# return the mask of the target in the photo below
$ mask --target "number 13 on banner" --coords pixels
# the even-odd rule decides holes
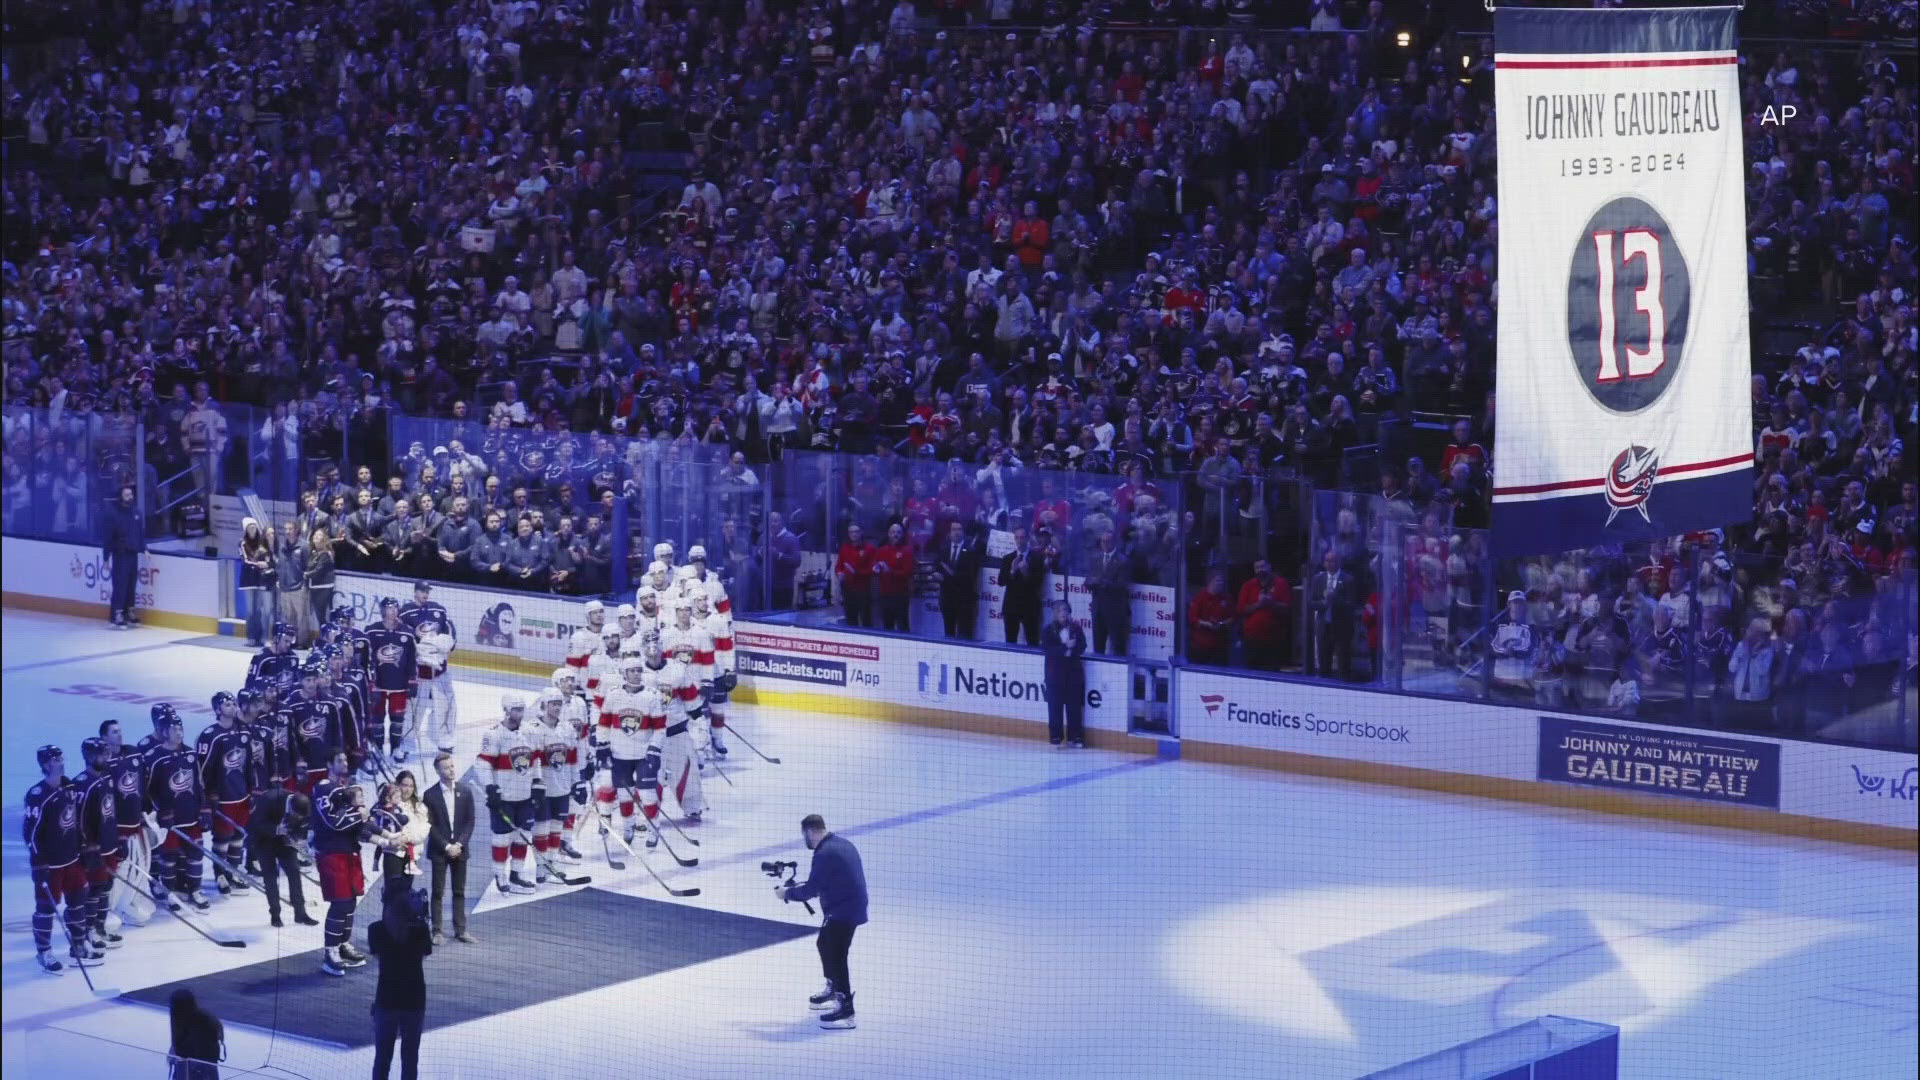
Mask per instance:
[[[1652,377],[1666,364],[1664,307],[1661,292],[1662,270],[1660,242],[1650,230],[1634,228],[1619,234],[1610,229],[1592,233],[1596,267],[1599,330],[1598,337],[1599,365],[1596,380],[1601,383]],[[1640,260],[1644,270],[1644,284],[1633,291],[1635,310],[1647,318],[1646,349],[1637,349],[1630,343],[1625,346],[1626,371],[1620,371],[1618,342],[1619,322],[1614,294],[1617,236],[1620,242],[1618,258],[1621,266]]]

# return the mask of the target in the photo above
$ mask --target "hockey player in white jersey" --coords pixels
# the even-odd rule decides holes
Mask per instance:
[[[647,642],[659,643],[666,624],[661,617],[651,589],[643,588],[638,596],[643,606],[630,620],[623,620],[623,627],[630,623],[631,629],[621,643],[622,656],[644,656]]]
[[[596,795],[603,823],[611,821],[617,793],[622,836],[631,844],[635,829],[632,817],[635,803],[640,802],[649,821],[657,814],[657,784],[662,752],[649,742],[667,726],[667,705],[663,696],[647,682],[646,658],[635,655],[622,660],[621,682],[607,692],[599,720],[598,764],[603,778]]]
[[[484,733],[476,768],[485,785],[486,803],[492,836],[492,857],[496,887],[503,893],[531,893],[535,886],[515,868],[526,860],[529,851],[525,839],[535,827],[534,788],[541,774],[539,751],[528,732],[521,730],[527,703],[524,694],[509,691],[501,696],[502,721]]]
[[[681,593],[689,599],[696,595],[705,594],[714,611],[731,616],[731,606],[730,599],[718,575],[712,572],[708,565],[706,549],[702,546],[696,545],[689,549],[689,570],[681,582]]]
[[[695,624],[704,628],[712,645],[712,661],[709,685],[706,689],[710,728],[710,750],[718,758],[725,758],[729,752],[725,742],[726,718],[730,694],[737,682],[733,621],[730,614],[713,610],[706,594],[696,592],[692,600]]]
[[[600,600],[591,600],[584,606],[585,626],[575,629],[570,637],[566,663],[580,678],[583,689],[590,692],[594,686],[594,677],[590,670],[592,656],[601,650],[606,626],[605,606]]]
[[[536,884],[543,882],[547,865],[558,858],[578,862],[582,858],[573,843],[576,818],[572,805],[585,745],[585,732],[574,717],[565,716],[566,698],[559,689],[549,688],[536,695],[536,721],[529,730],[541,763],[544,797],[535,807],[536,824],[532,838],[537,869]]]
[[[617,626],[609,626],[603,631],[601,648],[590,658],[588,666],[590,690],[587,695],[592,706],[588,716],[596,718],[607,692],[620,683],[619,665],[624,632]]]
[[[674,545],[669,541],[663,541],[655,544],[653,551],[653,564],[649,566],[649,576],[651,576],[654,566],[659,566],[664,573],[666,582],[670,582],[674,579],[676,570]],[[655,589],[662,589],[662,585],[655,583]]]
[[[705,703],[711,685],[714,653],[713,643],[705,627],[695,619],[691,602],[685,598],[675,598],[672,609],[672,621],[662,635],[663,649],[666,655],[685,664],[700,690],[701,702]],[[710,743],[711,735],[707,721],[694,723],[691,731],[696,749],[703,749]]]
[[[666,699],[666,723],[664,729],[656,733],[651,745],[660,749],[659,792],[672,791],[686,818],[694,823],[700,821],[707,807],[697,763],[695,738],[691,730],[693,723],[705,721],[706,709],[695,675],[686,664],[663,653],[656,644],[646,653],[645,681]]]
[[[454,648],[454,638],[445,628],[423,623],[416,641],[416,661],[418,676],[418,690],[413,703],[415,711],[414,737],[418,743],[436,746],[442,752],[451,753],[454,747],[456,726],[453,681],[448,672],[449,657]],[[392,756],[396,764],[408,759],[403,743]]]
[[[670,563],[656,559],[649,566],[643,577],[643,586],[652,589],[663,597],[672,590],[673,579]]]

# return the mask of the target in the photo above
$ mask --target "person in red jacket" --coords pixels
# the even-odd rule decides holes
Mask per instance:
[[[880,629],[909,633],[909,605],[915,562],[913,548],[906,538],[904,527],[898,522],[889,526],[887,543],[874,550],[872,570],[878,587]]]
[[[875,547],[863,540],[863,531],[858,524],[848,526],[846,542],[841,546],[836,563],[835,570],[844,606],[846,625],[858,627],[873,627],[873,595]]]
[[[1214,570],[1209,575],[1207,588],[1192,599],[1188,613],[1188,659],[1197,664],[1224,666],[1228,663],[1232,629],[1235,618],[1234,602],[1227,594],[1227,579],[1224,571]]]
[[[1290,581],[1274,574],[1269,560],[1262,558],[1254,562],[1254,575],[1241,585],[1237,607],[1241,618],[1244,659],[1247,666],[1264,670],[1278,670],[1292,658],[1293,599]]]

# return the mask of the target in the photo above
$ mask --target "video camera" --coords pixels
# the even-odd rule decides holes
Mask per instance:
[[[782,884],[791,886],[794,882],[794,877],[797,872],[798,863],[794,861],[764,861],[760,864],[763,874],[773,878],[781,878],[784,874],[785,880]],[[810,902],[802,901],[803,905],[809,914],[815,914],[815,910]]]

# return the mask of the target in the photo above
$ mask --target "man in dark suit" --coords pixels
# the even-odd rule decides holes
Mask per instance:
[[[453,922],[456,940],[470,945],[477,940],[467,933],[466,877],[470,854],[468,847],[476,821],[472,791],[457,781],[452,755],[442,752],[435,757],[434,766],[440,781],[426,791],[423,798],[427,808],[430,828],[428,854],[432,864],[431,917],[434,944],[444,943],[443,924],[443,893],[450,874],[453,900]]]
[[[945,634],[948,638],[971,640],[977,604],[978,575],[980,560],[977,549],[967,541],[964,524],[955,520],[949,526],[948,538],[943,545],[937,545],[935,568],[939,584],[939,599]]]
[[[1044,630],[1042,638],[1045,655],[1045,688],[1047,697],[1049,742],[1058,749],[1064,743],[1076,749],[1084,747],[1084,711],[1086,700],[1085,670],[1082,658],[1087,646],[1086,634],[1073,620],[1068,602],[1058,600],[1054,605],[1054,617]]]
[[[1002,608],[1007,644],[1017,644],[1024,629],[1027,645],[1040,645],[1041,599],[1047,568],[1045,557],[1032,548],[1025,528],[1016,526],[1013,531],[1014,549],[1001,559],[999,582],[1004,589]]]
[[[1329,550],[1323,557],[1323,569],[1312,577],[1310,594],[1315,631],[1315,651],[1318,673],[1323,677],[1351,678],[1352,672],[1352,647],[1357,601],[1357,582],[1353,574],[1342,567],[1337,551]]]
[[[283,927],[278,881],[283,871],[296,922],[303,925],[319,925],[305,907],[302,879],[295,848],[307,832],[311,808],[310,798],[302,793],[275,788],[253,797],[245,828],[250,868],[266,887],[271,925],[276,928]]]
[[[1095,651],[1102,654],[1121,656],[1127,655],[1131,620],[1130,586],[1132,582],[1132,557],[1121,547],[1116,531],[1109,529],[1101,534],[1098,548],[1091,557],[1087,580],[1091,603],[1092,640]]]

